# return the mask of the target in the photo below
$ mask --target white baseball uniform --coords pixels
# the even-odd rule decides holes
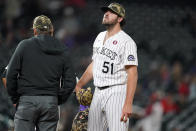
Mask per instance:
[[[88,126],[88,131],[106,131],[106,124],[109,128],[109,131],[128,131],[128,122],[124,123],[125,122],[120,122],[120,119],[126,95],[127,74],[125,70],[125,65],[138,65],[137,52],[137,48],[135,43],[130,36],[121,30],[117,33],[109,38],[103,43],[106,33],[106,31],[100,33],[97,37],[94,43],[93,48],[93,76],[94,80],[95,90],[92,102],[90,108]],[[110,87],[103,88],[108,85]],[[105,119],[106,121],[107,123],[105,123]]]

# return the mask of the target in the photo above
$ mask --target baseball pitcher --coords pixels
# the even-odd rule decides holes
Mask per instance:
[[[93,97],[89,112],[88,121],[88,131],[106,131],[108,126],[109,131],[128,131],[129,122],[129,118],[132,114],[132,105],[137,83],[138,76],[137,69],[138,63],[137,52],[137,48],[135,43],[132,38],[120,28],[125,24],[125,10],[121,4],[115,3],[111,3],[109,6],[101,8],[104,13],[102,24],[106,26],[106,31],[100,32],[94,42],[93,49],[93,55],[91,64],[89,65],[79,81],[78,82],[75,89],[77,92],[92,79],[94,80],[95,91]]]

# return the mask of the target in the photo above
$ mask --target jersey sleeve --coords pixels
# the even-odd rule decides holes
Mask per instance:
[[[92,56],[92,60],[94,60],[95,54],[95,48],[93,44],[93,51]]]
[[[97,50],[96,46],[95,46],[98,41],[100,38],[102,34],[102,33],[103,32],[99,33],[95,40],[93,44],[93,50],[92,59],[93,61],[97,52]]]
[[[97,38],[96,38],[93,44],[93,51],[92,56],[92,60],[94,60],[95,55],[96,51],[95,44],[97,40]]]
[[[124,49],[124,53],[123,56],[124,54],[123,60],[124,66],[129,65],[134,65],[138,66],[137,50],[137,47],[134,41],[132,40],[130,40],[126,42],[125,45]]]

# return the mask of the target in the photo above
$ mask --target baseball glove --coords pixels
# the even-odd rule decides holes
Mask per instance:
[[[83,89],[79,90],[76,94],[77,99],[80,104],[86,106],[90,106],[92,99],[93,95],[90,87],[86,88],[88,89]]]
[[[72,128],[71,131],[87,131],[88,116],[89,112],[89,108],[86,109],[82,111],[78,112],[74,119],[72,124]]]

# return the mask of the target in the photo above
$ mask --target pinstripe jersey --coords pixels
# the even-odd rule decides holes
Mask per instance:
[[[118,85],[122,85],[127,83],[127,74],[125,70],[125,65],[138,65],[137,50],[136,44],[135,43],[131,37],[123,31],[122,30],[107,39],[103,45],[103,43],[106,33],[106,31],[100,33],[97,37],[94,42],[93,49],[93,58],[92,56],[93,62],[93,71],[94,85],[97,87],[109,86]]]

